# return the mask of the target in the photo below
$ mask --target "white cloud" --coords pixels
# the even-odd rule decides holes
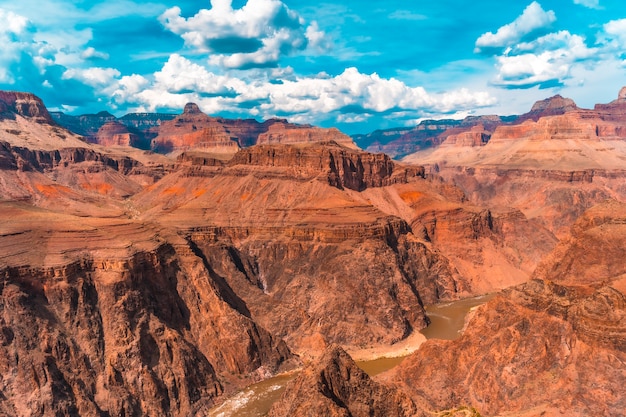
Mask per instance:
[[[131,91],[134,83],[120,84],[113,95],[120,104],[124,100],[144,111],[154,111],[160,108],[179,109],[187,102],[194,101],[207,113],[229,112],[257,115],[266,119],[272,117],[287,117],[294,122],[313,123],[333,115],[339,123],[360,122],[374,115],[408,113],[416,117],[423,114],[440,113],[452,113],[495,104],[495,99],[486,92],[473,92],[463,89],[440,94],[429,93],[422,87],[411,87],[396,79],[385,79],[375,74],[362,74],[355,68],[348,68],[342,73],[333,77],[323,74],[307,77],[293,77],[289,70],[285,72],[291,79],[284,79],[279,82],[259,79],[252,80],[214,74],[203,67],[177,55],[173,55],[160,72],[154,73],[154,82],[148,86],[142,85],[141,91]]]
[[[80,56],[82,59],[87,60],[98,60],[96,59],[108,60],[109,58],[109,54],[97,51],[94,47],[89,47],[83,51]]]
[[[510,87],[526,87],[544,84],[561,84],[570,77],[572,67],[576,64],[594,58],[598,52],[598,48],[589,48],[582,37],[578,35],[573,35],[566,31],[548,34],[533,41],[519,44],[507,50],[503,55],[496,58],[497,62],[498,74],[494,81],[495,85]]]
[[[324,45],[325,36],[314,21],[310,26],[306,26],[303,18],[288,8],[281,0],[249,0],[241,9],[232,9],[232,0],[211,0],[211,9],[202,9],[195,16],[188,18],[181,17],[181,8],[174,7],[165,11],[159,18],[164,27],[183,38],[186,45],[199,51],[211,54],[210,63],[229,68],[264,67],[276,66],[281,56],[305,50],[310,43],[313,48],[319,48]]]
[[[114,83],[121,74],[117,69],[93,67],[92,68],[82,69],[73,68],[65,71],[62,76],[62,80],[69,80],[71,79],[80,81],[85,84],[94,87],[104,87],[109,86]]]
[[[0,9],[0,35],[21,35],[26,30],[29,25],[29,21],[26,17],[18,15],[11,11],[7,11],[3,9]]]
[[[520,41],[523,37],[532,33],[539,29],[545,28],[557,20],[554,11],[544,11],[539,2],[533,1],[530,5],[526,7],[522,14],[511,23],[505,25],[499,28],[496,33],[488,32],[482,35],[477,39],[475,52],[479,52],[485,48],[504,48],[512,45]]]
[[[599,0],[573,0],[574,4],[578,4],[589,8],[596,9],[600,9]]]
[[[163,88],[167,91],[172,93],[187,92],[192,91],[201,94],[226,94],[230,88],[228,85],[229,78],[223,75],[217,75],[206,70],[206,68],[197,64],[193,63],[187,59],[177,54],[173,54],[160,71],[154,74],[156,84]]]
[[[603,26],[603,32],[599,36],[599,41],[604,44],[608,47],[617,50],[626,48],[626,19],[617,19],[619,20],[614,20],[607,23]]]

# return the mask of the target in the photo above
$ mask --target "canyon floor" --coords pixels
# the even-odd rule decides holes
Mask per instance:
[[[614,102],[586,112],[560,99],[540,106],[535,118],[495,128],[488,141],[474,126],[455,131],[436,149],[395,161],[385,154],[365,152],[338,130],[294,125],[278,119],[262,123],[211,118],[190,103],[179,116],[151,118],[130,127],[101,113],[89,136],[80,136],[56,124],[39,98],[27,93],[1,92],[0,105],[0,415],[202,415],[241,388],[284,371],[302,369],[269,415],[417,416],[443,412],[458,416],[622,415],[626,401],[620,390],[626,380],[626,277],[626,93]],[[430,323],[423,306],[497,292],[496,296],[472,314],[459,340],[427,340],[418,332]],[[353,360],[411,354],[397,367],[372,379],[358,369]]]

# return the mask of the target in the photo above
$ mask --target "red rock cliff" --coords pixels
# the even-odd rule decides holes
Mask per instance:
[[[0,118],[13,118],[13,115],[17,114],[24,117],[33,119],[39,123],[54,124],[52,119],[41,99],[34,95],[29,93],[4,91],[0,91]]]

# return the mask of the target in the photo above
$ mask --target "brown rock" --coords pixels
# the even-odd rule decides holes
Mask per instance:
[[[176,244],[164,243],[151,227],[130,221],[121,223],[104,219],[78,219],[9,203],[1,208],[13,221],[2,220],[0,228],[5,234],[0,240],[2,292],[2,353],[0,386],[4,395],[3,406],[14,414],[158,414],[187,415],[205,412],[222,393],[272,373],[291,356],[283,341],[278,341],[253,321],[238,299],[184,241],[169,238]],[[38,252],[40,246],[52,248],[44,254]]]
[[[521,123],[527,120],[531,120],[536,121],[543,117],[550,116],[561,115],[571,111],[577,110],[579,109],[573,100],[557,95],[554,96],[544,100],[536,101],[529,112],[519,116],[515,122],[516,124]]]
[[[131,133],[125,125],[115,121],[111,121],[103,125],[98,131],[95,136],[95,143],[104,146],[129,146],[138,147],[139,143],[139,139],[138,135]]]
[[[293,416],[352,416],[356,417],[375,416],[417,416],[417,407],[406,395],[399,391],[374,382],[366,373],[359,368],[346,352],[337,346],[330,346],[321,358],[306,368],[291,382],[282,398],[274,404],[269,414],[270,417]]]
[[[488,142],[491,136],[490,132],[486,131],[482,125],[477,125],[472,127],[469,131],[462,132],[457,134],[450,134],[440,146],[467,146],[471,147],[476,146],[483,146]]]
[[[334,142],[350,148],[357,148],[351,138],[334,128],[329,129],[315,128],[317,127],[288,126],[282,123],[276,123],[269,126],[268,131],[259,135],[257,144],[286,144],[305,143],[328,142]]]
[[[192,149],[209,149],[214,152],[219,153],[235,153],[239,148],[238,144],[231,137],[224,125],[214,118],[208,116],[201,112],[197,105],[193,103],[189,103],[185,106],[183,114],[172,120],[163,122],[159,128],[157,137],[152,140],[152,149],[158,152],[164,153]]]
[[[31,119],[37,123],[54,124],[51,117],[41,99],[32,94],[28,93],[4,91],[0,91],[0,120],[5,118],[14,119],[15,115],[19,115],[23,117]]]
[[[474,405],[480,411],[490,415],[507,415],[511,413],[538,415],[554,408],[561,409],[569,415],[619,415],[625,404],[619,388],[626,380],[626,368],[618,364],[626,359],[626,331],[624,327],[626,312],[626,296],[623,291],[624,272],[621,260],[626,254],[622,240],[626,233],[623,227],[624,204],[608,203],[589,211],[576,227],[577,231],[553,253],[551,267],[538,268],[537,276],[544,277],[513,288],[480,308],[467,325],[464,335],[455,342],[428,341],[393,374],[384,376],[387,381],[396,381],[419,404],[429,404],[435,409],[453,407],[459,402]],[[606,272],[600,276],[584,275],[589,268]],[[576,256],[584,257],[592,264],[572,263]],[[586,253],[596,254],[592,262]]]

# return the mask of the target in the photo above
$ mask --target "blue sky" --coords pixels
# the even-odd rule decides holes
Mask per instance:
[[[73,115],[108,110],[119,116],[132,111],[180,112],[186,102],[195,101],[206,114],[259,119],[281,116],[295,122],[338,127],[348,133],[365,133],[378,128],[415,125],[423,118],[459,118],[473,114],[516,114],[528,111],[535,101],[557,94],[572,98],[583,108],[613,100],[626,81],[626,3],[622,0],[473,0],[407,0],[322,2],[309,0],[132,1],[0,0],[0,88],[34,92],[50,107]]]

